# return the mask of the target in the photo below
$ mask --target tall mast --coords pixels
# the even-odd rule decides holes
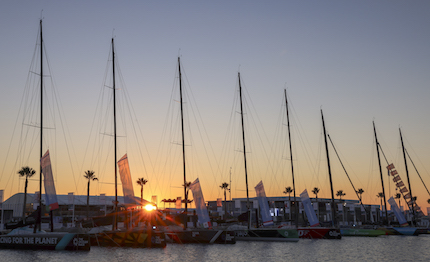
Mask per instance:
[[[412,221],[412,225],[414,225],[415,217],[415,201],[411,190],[411,186],[410,181],[408,169],[406,155],[406,153],[404,145],[402,135],[400,127],[399,130],[401,140],[402,148],[404,159],[405,167],[407,178],[409,190],[410,196],[411,194],[412,208],[413,214]]]
[[[244,164],[245,174],[246,186],[247,204],[248,224],[248,230],[250,227],[250,221],[251,223],[250,215],[251,217],[250,210],[249,194],[248,187],[248,180],[247,171],[246,154],[245,138],[244,125],[243,112],[242,97],[242,91],[240,77],[240,71],[238,74],[239,88],[240,100],[241,118],[242,132],[243,144]]]
[[[185,156],[185,150],[184,133],[184,129],[183,110],[183,102],[182,89],[182,85],[180,61],[180,57],[178,57],[178,66],[179,78],[180,98],[181,118],[182,141],[183,163],[184,185],[185,207],[185,214],[187,214],[187,204],[188,200],[187,191],[186,169]],[[185,222],[185,228],[186,226],[187,222],[186,224]]]
[[[378,161],[380,173],[381,184],[382,186],[382,191],[384,200],[385,210],[385,217],[388,223],[388,217],[387,206],[385,194],[385,189],[383,180],[383,176],[382,171],[380,159],[379,147],[379,143],[377,137],[375,125],[374,120],[373,123],[374,132],[376,147],[377,151]]]
[[[41,160],[43,155],[43,43],[42,24],[42,20],[40,20],[40,74],[40,95],[41,99],[40,108],[40,157],[39,159]],[[40,162],[40,166],[39,187],[39,206],[38,219],[39,222],[34,231],[35,233],[38,225],[39,229],[40,231],[41,229],[41,224],[42,196],[42,170],[41,161]]]
[[[328,169],[330,183],[332,202],[331,212],[332,214],[332,226],[335,227],[333,226],[337,225],[335,209],[335,204],[334,195],[332,178],[331,171],[330,161],[328,147],[326,131],[324,119],[323,115],[323,111],[321,110],[322,121],[323,127],[324,137],[326,152],[327,159]]]
[[[291,137],[290,127],[289,116],[288,103],[286,89],[284,89],[285,98],[286,106],[286,112],[287,120],[288,132],[289,144],[291,167],[292,178],[293,188],[294,199],[296,215],[295,219],[295,223],[296,229],[298,226],[298,217],[297,208],[298,206],[295,200],[296,200],[295,181],[294,173],[293,160],[292,150]]]
[[[118,213],[118,208],[117,187],[117,142],[116,121],[116,94],[115,73],[115,57],[114,44],[114,40],[112,37],[112,63],[113,89],[113,107],[114,127],[114,151],[115,169],[114,167],[115,173],[115,206],[114,204],[115,211],[114,226],[114,230],[118,229],[117,228],[118,217],[117,211]]]

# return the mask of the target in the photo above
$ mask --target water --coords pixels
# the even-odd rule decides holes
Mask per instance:
[[[242,261],[316,261],[320,262],[325,261],[430,261],[430,235],[421,235],[419,236],[390,236],[368,237],[345,237],[340,240],[312,240],[302,239],[296,243],[262,242],[238,242],[233,245],[206,245],[190,244],[186,245],[168,244],[166,248],[162,249],[128,248],[110,248],[92,247],[90,252],[50,251],[32,251],[0,250],[0,261],[8,262],[23,261],[65,261],[69,262],[74,261],[107,261],[111,262],[122,261]]]

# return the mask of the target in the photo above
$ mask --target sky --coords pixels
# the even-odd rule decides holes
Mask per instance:
[[[20,166],[29,165],[38,171],[38,144],[34,141],[26,150],[35,152],[36,157],[22,156],[21,128],[38,125],[38,121],[23,124],[19,114],[38,37],[39,21],[43,17],[43,37],[58,102],[50,104],[62,114],[59,125],[48,122],[46,136],[52,133],[57,141],[65,137],[67,142],[45,142],[44,151],[50,151],[57,194],[86,194],[85,170],[94,170],[100,181],[92,183],[91,195],[114,194],[112,134],[111,123],[103,124],[102,120],[110,118],[109,98],[109,71],[111,39],[115,40],[116,59],[121,73],[118,90],[125,104],[120,105],[121,114],[131,108],[130,124],[120,130],[118,159],[127,153],[133,181],[142,176],[149,180],[144,189],[144,199],[156,194],[159,200],[183,196],[182,154],[179,119],[178,60],[180,56],[185,92],[185,126],[187,182],[199,178],[206,201],[224,197],[220,185],[231,180],[232,198],[246,196],[238,96],[238,75],[240,71],[245,103],[245,129],[250,197],[254,197],[256,183],[263,181],[267,196],[282,196],[286,186],[292,186],[290,159],[286,131],[284,88],[288,97],[297,196],[305,189],[320,188],[319,198],[331,197],[321,122],[321,109],[324,114],[326,128],[355,187],[364,189],[363,199],[364,203],[380,203],[376,195],[382,191],[372,121],[375,122],[378,138],[388,162],[394,164],[406,183],[406,175],[399,134],[400,127],[406,148],[425,183],[430,187],[430,139],[429,106],[430,88],[430,3],[426,1],[63,1],[4,1],[0,3],[0,74],[2,94],[0,98],[0,157],[2,168],[0,187],[5,190],[5,198],[24,190],[24,180],[16,174]],[[335,192],[342,189],[346,194],[345,198],[357,199],[334,150],[329,148]],[[424,210],[430,197],[409,161],[410,180],[419,204]],[[385,173],[386,160],[382,160],[387,199],[396,193],[394,183]],[[38,182],[31,178],[28,193],[37,192]],[[135,183],[134,194],[140,197],[140,187]],[[125,126],[126,120],[121,120],[119,126]]]

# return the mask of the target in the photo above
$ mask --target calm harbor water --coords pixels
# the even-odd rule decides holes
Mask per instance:
[[[345,237],[340,240],[311,240],[303,239],[296,243],[260,242],[238,242],[233,245],[204,245],[190,244],[186,245],[168,244],[165,249],[123,248],[110,248],[92,247],[90,252],[50,251],[32,251],[0,250],[0,260],[5,262],[26,261],[104,261],[114,262],[119,261],[266,261],[373,261],[430,261],[430,235],[422,235],[418,236],[381,236],[372,238],[368,237]]]

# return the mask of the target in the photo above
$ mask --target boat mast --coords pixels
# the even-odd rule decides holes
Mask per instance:
[[[40,94],[41,98],[40,109],[40,160],[42,159],[43,153],[43,45],[42,24],[42,18],[40,21],[40,57],[41,55],[40,62]],[[39,209],[40,207],[38,214],[38,225],[35,226],[34,233],[35,233],[37,229],[35,228],[39,227],[39,230],[41,230],[42,202],[41,198],[42,194],[42,164],[39,160],[40,164],[39,189]]]
[[[323,111],[321,110],[322,123],[323,127],[324,137],[326,152],[327,159],[328,169],[330,183],[332,202],[331,212],[332,214],[332,225],[334,228],[337,224],[336,220],[335,205],[334,195],[332,178],[331,171],[330,161],[328,147],[326,131],[324,119],[323,115]]]
[[[288,103],[286,89],[284,89],[285,98],[286,106],[286,112],[287,120],[288,132],[289,144],[291,167],[292,178],[293,188],[294,199],[296,215],[295,219],[295,223],[296,229],[298,226],[298,217],[297,208],[298,206],[295,200],[296,200],[295,181],[294,173],[293,160],[292,150],[291,137],[290,127],[289,116]]]
[[[117,142],[116,121],[116,95],[115,74],[115,57],[114,44],[114,40],[112,37],[112,63],[113,89],[113,107],[114,127],[114,151],[115,169],[114,167],[115,173],[115,202],[114,206],[115,212],[114,221],[114,225],[113,229],[115,230],[117,229],[118,215],[118,208],[117,187]]]
[[[373,125],[375,140],[377,152],[379,168],[380,172],[380,176],[382,188],[383,198],[384,198],[385,212],[385,216],[387,220],[387,224],[388,222],[388,217],[387,206],[385,194],[385,189],[383,181],[383,177],[381,165],[380,158],[379,147],[379,143],[377,137],[375,125],[374,121],[373,120]]]
[[[184,129],[183,110],[183,102],[182,89],[182,85],[180,61],[180,57],[178,57],[178,64],[179,80],[180,98],[181,118],[181,124],[182,138],[182,142],[183,162],[183,166],[184,182],[184,186],[185,206],[185,214],[187,214],[187,204],[188,200],[187,191],[186,169],[185,156],[185,150],[184,133]],[[186,224],[185,222],[185,228],[186,226],[187,222]]]
[[[244,164],[245,174],[246,186],[247,204],[248,224],[248,229],[250,229],[250,215],[251,217],[250,210],[249,194],[248,185],[247,167],[246,160],[246,151],[245,140],[244,123],[243,114],[242,95],[242,91],[240,77],[240,72],[238,73],[239,89],[240,99],[241,119],[242,132],[243,144]]]
[[[401,141],[403,154],[404,158],[405,167],[407,178],[409,190],[410,196],[411,194],[412,208],[413,213],[412,222],[412,226],[414,225],[415,217],[415,201],[411,190],[411,186],[410,181],[408,169],[407,162],[406,154],[404,145],[402,135],[400,127],[399,129],[400,137]]]

